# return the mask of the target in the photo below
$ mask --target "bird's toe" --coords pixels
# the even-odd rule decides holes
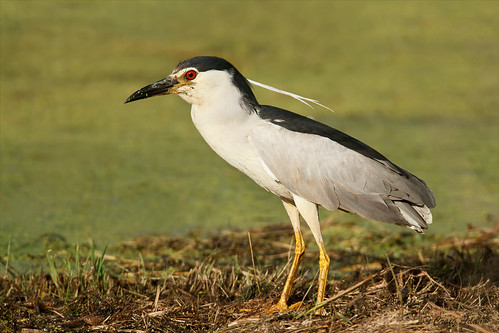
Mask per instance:
[[[282,313],[295,310],[299,308],[302,304],[302,302],[298,302],[288,306],[285,302],[279,301],[278,303],[274,304],[269,308],[264,311],[268,314]]]

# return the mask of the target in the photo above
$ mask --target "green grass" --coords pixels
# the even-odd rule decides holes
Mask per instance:
[[[128,95],[144,85],[166,76],[179,61],[195,55],[218,55],[229,59],[249,78],[318,99],[336,111],[310,110],[292,100],[256,88],[260,102],[281,106],[322,120],[372,145],[394,161],[426,180],[437,196],[432,233],[462,232],[468,223],[485,226],[498,215],[499,189],[497,170],[499,163],[499,86],[497,2],[251,2],[164,2],[8,1],[0,1],[1,192],[0,253],[5,253],[10,241],[10,253],[15,257],[44,251],[54,239],[74,244],[93,239],[101,245],[140,234],[183,233],[193,228],[249,227],[288,219],[278,201],[222,161],[208,148],[190,122],[189,106],[176,97],[157,98],[126,106],[122,104]],[[398,228],[362,221],[358,223],[399,233]]]

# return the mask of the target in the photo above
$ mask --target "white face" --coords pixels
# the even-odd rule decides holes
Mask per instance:
[[[224,100],[236,98],[239,100],[241,98],[241,94],[237,88],[233,85],[232,77],[227,71],[211,70],[203,72],[199,72],[194,68],[186,68],[170,75],[170,77],[178,81],[170,93],[175,93],[189,103],[195,105],[204,105],[212,103],[219,103]]]

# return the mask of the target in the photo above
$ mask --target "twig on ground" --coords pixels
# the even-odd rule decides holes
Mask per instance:
[[[322,302],[304,313],[298,315],[296,318],[297,319],[310,314],[330,303],[335,300],[353,291],[371,280],[375,277],[379,275],[381,272],[377,272],[370,275],[363,280],[356,284],[346,289],[339,293],[334,296],[327,299]]]
[[[248,230],[247,236],[248,234],[248,239],[250,248],[251,256],[252,263],[254,276],[258,291],[259,294],[261,294],[261,291],[258,279],[257,271],[256,268],[254,258],[253,248],[252,245],[250,232]]]

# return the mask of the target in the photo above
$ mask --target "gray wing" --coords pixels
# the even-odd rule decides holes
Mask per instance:
[[[431,214],[427,208],[435,206],[433,194],[422,180],[393,164],[381,155],[379,159],[365,154],[325,136],[290,130],[278,124],[277,120],[255,128],[250,137],[250,143],[262,162],[281,184],[294,194],[331,210],[339,209],[360,215],[370,219],[408,226],[420,232],[431,222]],[[363,149],[372,149],[352,138]],[[337,131],[328,127],[332,131]]]

